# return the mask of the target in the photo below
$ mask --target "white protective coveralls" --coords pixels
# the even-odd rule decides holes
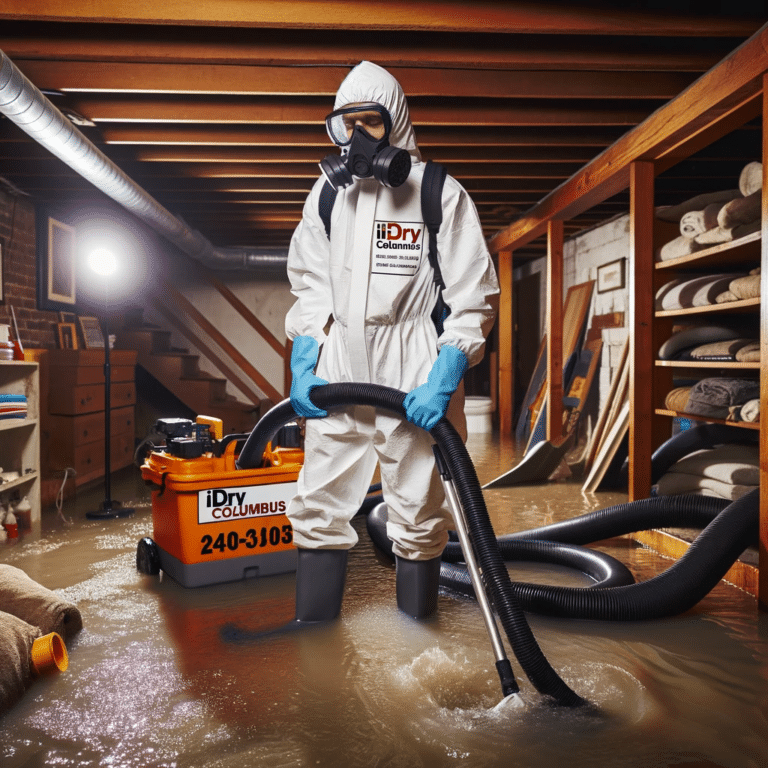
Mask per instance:
[[[321,347],[316,375],[332,383],[356,381],[388,386],[407,392],[424,383],[442,344],[454,345],[465,354],[471,366],[479,362],[497,309],[498,283],[474,205],[463,187],[449,175],[442,196],[443,220],[438,237],[439,260],[445,285],[444,297],[451,310],[440,339],[430,316],[437,294],[428,257],[428,235],[421,215],[420,190],[424,171],[403,92],[398,82],[384,69],[364,61],[352,70],[338,90],[334,109],[357,102],[379,102],[393,118],[389,144],[408,150],[413,162],[410,174],[403,186],[389,189],[372,178],[360,179],[339,192],[333,208],[330,243],[318,211],[322,175],[310,192],[289,249],[288,272],[296,302],[286,316],[287,337],[312,336]],[[388,531],[396,556],[412,560],[431,559],[441,554],[452,526],[431,448],[433,440],[426,431],[390,413],[367,406],[352,406],[306,421],[305,462],[298,481],[298,493],[287,509],[297,548],[352,548],[358,537],[350,522],[362,503],[379,460],[383,496],[388,506]],[[462,384],[452,397],[447,416],[465,437]],[[326,337],[329,316],[333,321]]]

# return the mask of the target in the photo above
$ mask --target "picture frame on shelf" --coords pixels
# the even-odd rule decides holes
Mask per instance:
[[[79,316],[78,319],[83,337],[84,345],[86,349],[104,349],[104,340],[100,321],[96,317],[84,316]]]
[[[615,290],[623,289],[625,286],[625,259],[621,258],[598,267],[596,276],[597,292],[602,293]]]
[[[59,311],[59,319],[60,323],[69,323],[77,325],[77,314],[73,312]]]
[[[57,324],[58,334],[58,342],[61,349],[75,350],[78,349],[78,342],[77,329],[75,323],[68,323],[62,322]]]
[[[50,215],[45,211],[39,211],[37,217],[38,304],[40,309],[54,311],[67,311],[71,312],[77,301],[76,288],[77,265],[76,260],[76,228]]]

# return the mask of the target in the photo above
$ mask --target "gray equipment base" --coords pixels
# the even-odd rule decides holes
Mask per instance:
[[[202,563],[185,564],[159,547],[160,568],[184,587],[197,587],[220,583],[244,580],[250,578],[295,572],[297,560],[297,549],[276,552],[250,555]]]

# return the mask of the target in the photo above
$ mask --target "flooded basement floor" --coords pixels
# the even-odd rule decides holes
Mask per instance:
[[[20,567],[36,580],[78,604],[85,628],[69,646],[70,670],[54,678],[36,681],[19,704],[0,720],[0,766],[36,766],[139,768],[328,766],[409,768],[419,766],[488,766],[660,768],[664,766],[758,768],[768,765],[768,616],[758,613],[755,598],[723,582],[688,614],[664,621],[629,623],[566,620],[529,616],[532,629],[549,661],[571,687],[596,706],[592,713],[550,707],[534,690],[512,659],[528,707],[501,714],[491,710],[501,697],[492,655],[477,603],[441,593],[438,616],[418,624],[396,610],[393,568],[375,552],[359,517],[360,542],[352,552],[341,619],[328,626],[248,640],[256,633],[282,625],[293,617],[293,575],[192,589],[136,573],[136,541],[153,532],[150,500],[135,469],[113,480],[113,497],[137,508],[134,517],[103,522],[83,517],[103,498],[100,488],[64,505],[64,514],[76,522],[68,526],[52,511],[44,512],[42,532],[0,547],[0,561]],[[584,495],[576,483],[560,482],[485,492],[497,534],[529,528],[625,501],[620,494]],[[514,465],[513,447],[493,437],[472,435],[468,444],[482,484]],[[671,562],[622,538],[599,546],[628,565],[638,580],[648,579]],[[527,563],[511,569],[514,578],[543,583],[586,585],[587,577]]]

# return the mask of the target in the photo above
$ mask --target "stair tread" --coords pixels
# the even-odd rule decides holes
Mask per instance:
[[[221,381],[226,382],[227,380],[226,378],[209,375],[202,373],[201,374],[192,376],[180,376],[179,379],[181,381],[208,381],[217,382]]]

